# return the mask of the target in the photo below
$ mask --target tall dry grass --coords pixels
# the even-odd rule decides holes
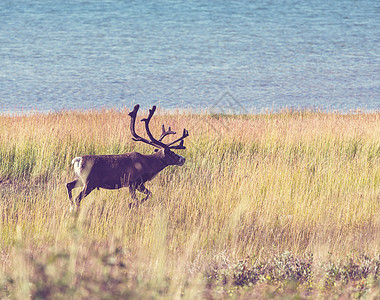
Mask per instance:
[[[128,210],[129,196],[127,189],[113,191],[101,190],[92,192],[82,203],[82,209],[77,219],[69,214],[65,183],[73,179],[71,159],[81,154],[117,154],[132,151],[151,153],[153,149],[145,144],[132,141],[129,130],[128,108],[124,110],[76,111],[16,116],[0,115],[0,253],[2,270],[0,282],[6,296],[18,298],[33,296],[68,295],[76,299],[96,294],[101,298],[115,293],[121,297],[166,298],[223,297],[229,294],[225,289],[211,288],[212,294],[204,293],[211,285],[204,277],[215,266],[220,269],[244,258],[264,261],[288,252],[297,257],[312,254],[315,265],[364,254],[374,257],[379,255],[380,233],[380,113],[360,113],[347,115],[337,113],[284,111],[276,114],[248,115],[225,115],[195,114],[184,111],[160,111],[151,121],[152,131],[159,135],[163,122],[179,132],[186,127],[191,135],[185,140],[186,150],[180,152],[187,160],[183,167],[168,167],[146,186],[153,192],[153,197],[137,209]],[[139,123],[137,130],[143,134],[143,127]],[[82,287],[81,280],[89,284]]]

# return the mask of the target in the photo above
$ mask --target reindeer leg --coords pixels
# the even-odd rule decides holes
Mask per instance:
[[[73,211],[74,207],[74,203],[72,199],[72,189],[83,186],[81,180],[77,179],[73,181],[66,184],[67,191],[69,199],[70,207],[70,211]]]
[[[150,197],[152,193],[143,185],[145,184],[140,184],[137,188],[138,191],[143,193],[148,196],[146,196],[146,197],[141,200],[141,203],[145,202]]]
[[[87,184],[85,184],[82,190],[76,198],[75,201],[77,208],[78,212],[79,210],[81,200],[87,196],[94,188],[95,187],[92,187]]]
[[[132,202],[129,204],[129,208],[133,208],[131,207],[136,206],[138,205],[138,199],[136,195],[136,185],[134,184],[129,186],[129,190],[131,197],[134,202]]]

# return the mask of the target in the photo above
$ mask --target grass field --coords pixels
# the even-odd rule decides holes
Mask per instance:
[[[184,111],[160,111],[151,121],[151,130],[158,135],[163,123],[179,133],[186,127],[191,135],[184,141],[188,149],[176,151],[188,159],[183,167],[168,167],[146,186],[154,193],[150,200],[134,210],[127,207],[130,201],[128,189],[94,191],[83,201],[79,216],[68,213],[69,203],[64,184],[74,178],[71,161],[74,157],[85,154],[118,154],[133,151],[152,153],[153,147],[132,141],[129,126],[128,109],[93,111],[66,111],[58,113],[0,116],[0,299],[11,299],[138,299],[309,298],[354,298],[379,299],[380,289],[380,112],[346,114],[320,112],[294,111],[249,115],[224,115],[196,114]],[[140,121],[136,130],[143,134],[143,127]]]

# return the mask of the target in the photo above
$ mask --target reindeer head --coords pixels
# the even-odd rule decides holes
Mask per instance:
[[[157,148],[156,151],[158,156],[168,165],[176,165],[181,166],[186,162],[184,157],[173,152],[172,149],[185,149],[187,148],[183,145],[185,137],[189,136],[188,131],[184,128],[182,137],[181,137],[170,143],[166,144],[162,142],[164,137],[170,134],[176,134],[176,132],[172,131],[170,126],[166,132],[164,124],[162,127],[162,133],[159,139],[155,139],[150,131],[149,127],[149,123],[156,109],[156,106],[153,106],[149,111],[148,117],[141,120],[145,123],[146,132],[150,140],[148,140],[136,134],[135,129],[135,125],[137,113],[139,109],[138,103],[134,108],[129,114],[131,118],[130,128],[134,141],[141,141]],[[179,142],[181,142],[177,145],[174,145]]]

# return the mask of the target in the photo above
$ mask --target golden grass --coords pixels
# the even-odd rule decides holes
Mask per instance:
[[[93,192],[83,200],[80,214],[77,219],[69,214],[65,183],[73,179],[71,159],[81,154],[117,154],[132,151],[151,153],[153,149],[145,144],[132,141],[129,129],[128,109],[123,110],[77,111],[16,116],[0,116],[0,246],[1,260],[0,285],[5,287],[5,295],[18,298],[40,295],[35,291],[44,291],[53,295],[68,293],[72,298],[85,298],[93,293],[101,296],[103,276],[128,278],[128,284],[116,284],[110,291],[124,296],[150,298],[215,297],[203,292],[207,285],[202,276],[213,263],[220,265],[248,257],[266,260],[287,250],[299,257],[311,252],[316,262],[342,259],[350,255],[366,254],[375,257],[380,253],[380,112],[344,115],[337,113],[286,111],[274,114],[230,116],[160,111],[151,121],[152,131],[159,135],[161,123],[170,126],[179,133],[186,127],[191,135],[184,141],[188,149],[179,151],[187,160],[183,167],[169,167],[146,186],[153,192],[152,198],[137,209],[128,210],[130,199],[127,189],[112,191],[102,190]],[[29,283],[36,274],[50,280],[61,277],[62,283],[51,282],[47,292],[36,283],[31,288]],[[100,281],[85,289],[79,282],[88,275]],[[121,261],[128,266],[128,270],[121,271],[110,261]],[[143,127],[138,123],[137,130],[143,134]],[[60,285],[66,288],[60,291],[53,290]],[[58,255],[62,253],[67,256],[67,261]]]

